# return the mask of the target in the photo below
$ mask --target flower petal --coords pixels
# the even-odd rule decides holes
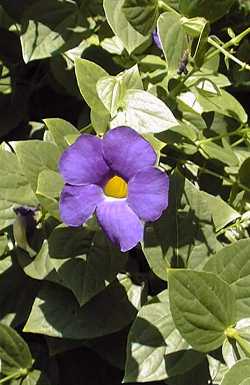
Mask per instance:
[[[161,216],[163,210],[167,208],[168,204],[169,177],[165,173],[154,167],[149,167],[140,171],[129,181],[128,186],[128,204],[133,210],[142,220],[147,221],[153,221],[157,219]]]
[[[156,154],[149,142],[148,142],[134,130],[128,127],[122,126],[110,130],[103,138],[103,151],[105,159],[113,171],[128,181],[132,177],[141,169],[145,167],[154,165],[156,161]]]
[[[133,211],[127,204],[126,200],[120,200],[106,200],[99,204],[96,212],[98,220],[105,233],[107,234],[111,241],[119,245],[120,246],[120,250],[124,252],[129,250],[136,246],[139,241],[142,240],[143,234],[143,225],[137,216]]]
[[[96,185],[77,186],[65,185],[60,197],[60,206],[59,204],[60,214],[61,218],[64,223],[70,226],[79,226],[85,222],[93,214],[95,210],[97,205],[104,199],[102,188]]]
[[[65,181],[67,183],[75,185],[90,184],[98,184],[103,185],[107,180],[110,170],[103,157],[101,140],[93,135],[83,134],[76,141],[76,142],[67,148],[62,155],[59,164],[59,170]]]

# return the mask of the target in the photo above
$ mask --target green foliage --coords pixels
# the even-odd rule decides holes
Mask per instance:
[[[0,324],[0,348],[1,368],[1,372],[6,375],[9,375],[26,369],[27,371],[31,368],[32,364],[32,357],[28,346],[22,338],[12,329],[4,324]]]
[[[250,274],[249,253],[250,207],[249,46],[249,1],[236,0],[45,0],[0,0],[0,335],[0,384],[19,385],[43,385],[149,383],[177,385],[250,385],[249,361],[250,355]],[[63,152],[83,133],[100,136],[118,126],[130,126],[151,143],[157,155],[156,166],[169,175],[168,207],[156,221],[144,223],[143,242],[124,254],[107,237],[93,215],[82,227],[68,227],[62,223],[59,202],[64,183],[58,169],[58,162]],[[158,33],[160,45],[156,46],[151,32]]]
[[[225,338],[225,332],[227,328],[234,324],[236,316],[236,305],[233,291],[230,288],[224,281],[218,278],[215,274],[178,269],[174,270],[170,269],[168,272],[169,282],[169,290],[171,311],[176,326],[182,335],[196,350],[206,352],[213,350],[221,346]]]
[[[214,1],[212,7],[210,2],[201,0],[180,0],[180,11],[188,17],[202,16],[211,21],[215,21],[215,20],[220,18],[228,12],[232,6],[235,0],[218,0]]]
[[[232,245],[226,247],[221,250],[215,255],[211,257],[205,266],[206,271],[210,271],[217,274],[219,276],[230,285],[234,292],[236,297],[237,311],[237,319],[248,317],[249,313],[249,305],[250,307],[248,290],[249,268],[249,248],[250,242],[247,238],[246,240],[241,240],[232,244]]]

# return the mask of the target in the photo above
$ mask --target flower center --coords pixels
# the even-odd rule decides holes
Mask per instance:
[[[107,182],[104,188],[104,193],[108,196],[116,198],[123,198],[127,197],[128,188],[127,185],[126,181],[122,178],[118,176],[114,176]]]

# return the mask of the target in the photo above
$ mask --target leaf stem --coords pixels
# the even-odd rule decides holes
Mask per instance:
[[[242,61],[233,55],[225,49],[225,45],[222,46],[220,45],[210,36],[209,38],[208,36],[208,42],[213,46],[226,57],[230,59],[239,65],[242,69],[243,70],[249,70],[250,72],[250,65]]]
[[[249,131],[249,128],[241,128],[241,127],[233,132],[225,133],[212,137],[200,140],[196,142],[196,145],[200,146],[200,144],[202,144],[212,142],[215,140],[219,140],[223,138],[232,136],[236,135],[240,135],[244,134],[244,133]]]
[[[241,40],[249,34],[250,34],[250,27],[248,28],[237,36],[233,38],[224,44],[223,43],[222,48],[226,49],[232,46],[237,45],[239,44]],[[220,53],[220,49],[216,49],[216,50],[205,56],[207,61],[211,59],[219,53]]]
[[[237,180],[232,180],[232,179],[222,175],[210,170],[205,167],[201,166],[199,166],[201,172],[205,171],[204,172],[211,175],[223,180],[231,185],[234,183],[238,183],[236,184],[242,189],[248,192],[250,192],[250,188],[242,184]]]
[[[12,379],[15,379],[19,377],[23,377],[23,376],[27,375],[27,369],[19,369],[18,371],[9,375],[5,377],[0,380],[0,384],[4,383]]]

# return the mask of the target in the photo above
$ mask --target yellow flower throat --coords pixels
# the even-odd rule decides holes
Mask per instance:
[[[117,198],[123,198],[127,197],[128,190],[128,186],[125,180],[122,178],[118,176],[114,176],[108,181],[104,187],[104,192],[107,196]]]

